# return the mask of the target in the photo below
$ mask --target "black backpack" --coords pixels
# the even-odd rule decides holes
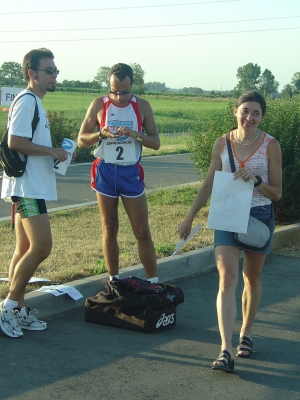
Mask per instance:
[[[4,136],[0,144],[0,162],[7,176],[12,177],[21,177],[24,173],[26,168],[27,160],[28,155],[24,155],[24,160],[22,160],[17,151],[13,150],[8,147],[8,137],[9,123],[8,127]],[[35,106],[35,110],[32,122],[32,138],[28,140],[31,140],[31,142],[38,123],[39,122],[38,109],[36,98],[33,94],[29,93],[24,93],[13,103],[10,114],[9,121],[11,117],[14,106],[17,100],[23,96],[28,94],[34,97],[36,102]]]

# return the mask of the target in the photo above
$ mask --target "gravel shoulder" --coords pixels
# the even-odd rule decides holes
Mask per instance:
[[[291,243],[289,246],[285,246],[279,249],[274,250],[274,254],[284,255],[287,256],[296,257],[300,258],[300,242],[293,242],[295,243]]]

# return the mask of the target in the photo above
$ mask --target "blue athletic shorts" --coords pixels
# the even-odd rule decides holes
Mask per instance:
[[[20,214],[21,219],[26,218],[48,213],[47,212],[46,203],[44,199],[39,199],[23,198],[15,196],[12,196],[11,198],[16,207],[16,212]]]
[[[272,244],[272,239],[275,228],[274,214],[272,204],[268,204],[270,205],[259,206],[251,208],[250,215],[254,217],[263,222],[267,221],[272,218],[271,230],[270,234],[271,236],[269,246],[261,250],[257,250],[254,252],[264,254],[269,254],[271,250]],[[214,233],[214,246],[232,246],[244,250],[242,246],[235,241],[234,237],[234,233],[225,231],[215,230]]]
[[[98,192],[106,196],[117,198],[120,196],[128,197],[132,197],[132,198],[141,196],[144,192],[144,172],[142,167],[138,164],[130,165],[126,166],[108,163],[98,159],[96,159],[93,165],[91,173],[91,185],[94,191]]]

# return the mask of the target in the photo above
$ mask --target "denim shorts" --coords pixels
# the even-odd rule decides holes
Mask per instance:
[[[254,207],[250,209],[250,215],[254,217],[263,222],[267,221],[272,219],[270,236],[270,241],[269,246],[262,250],[258,250],[254,252],[264,254],[269,254],[271,250],[272,246],[272,239],[275,228],[274,213],[272,204],[268,204],[270,205],[258,206]],[[230,232],[218,230],[214,230],[214,246],[232,246],[244,250],[242,246],[235,241],[234,236],[234,232]]]

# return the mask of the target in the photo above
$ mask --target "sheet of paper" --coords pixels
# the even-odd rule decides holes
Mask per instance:
[[[176,254],[181,248],[185,246],[192,237],[200,230],[201,226],[199,223],[198,225],[194,227],[192,231],[191,231],[189,235],[185,240],[183,239],[182,239],[176,244],[175,249],[176,249],[172,256]]]
[[[44,282],[50,282],[50,280],[45,278],[32,277],[28,282],[29,283]],[[9,278],[0,278],[0,280],[4,281],[9,282]]]
[[[54,164],[53,171],[54,171],[62,175],[66,175],[66,171],[72,160],[73,154],[77,146],[76,142],[70,139],[65,138],[63,139],[62,148],[65,149],[68,153],[68,158],[66,161],[62,162],[56,160]]]
[[[74,300],[78,300],[83,297],[79,291],[73,287],[72,286],[62,285],[52,285],[48,286],[43,286],[35,291],[39,291],[49,293],[57,297],[62,295],[67,294]]]
[[[215,173],[208,219],[207,228],[217,230],[222,230],[231,232],[246,233],[247,229],[251,204],[254,182],[250,180],[246,182],[241,178],[234,180],[234,174],[226,172],[216,171]]]

